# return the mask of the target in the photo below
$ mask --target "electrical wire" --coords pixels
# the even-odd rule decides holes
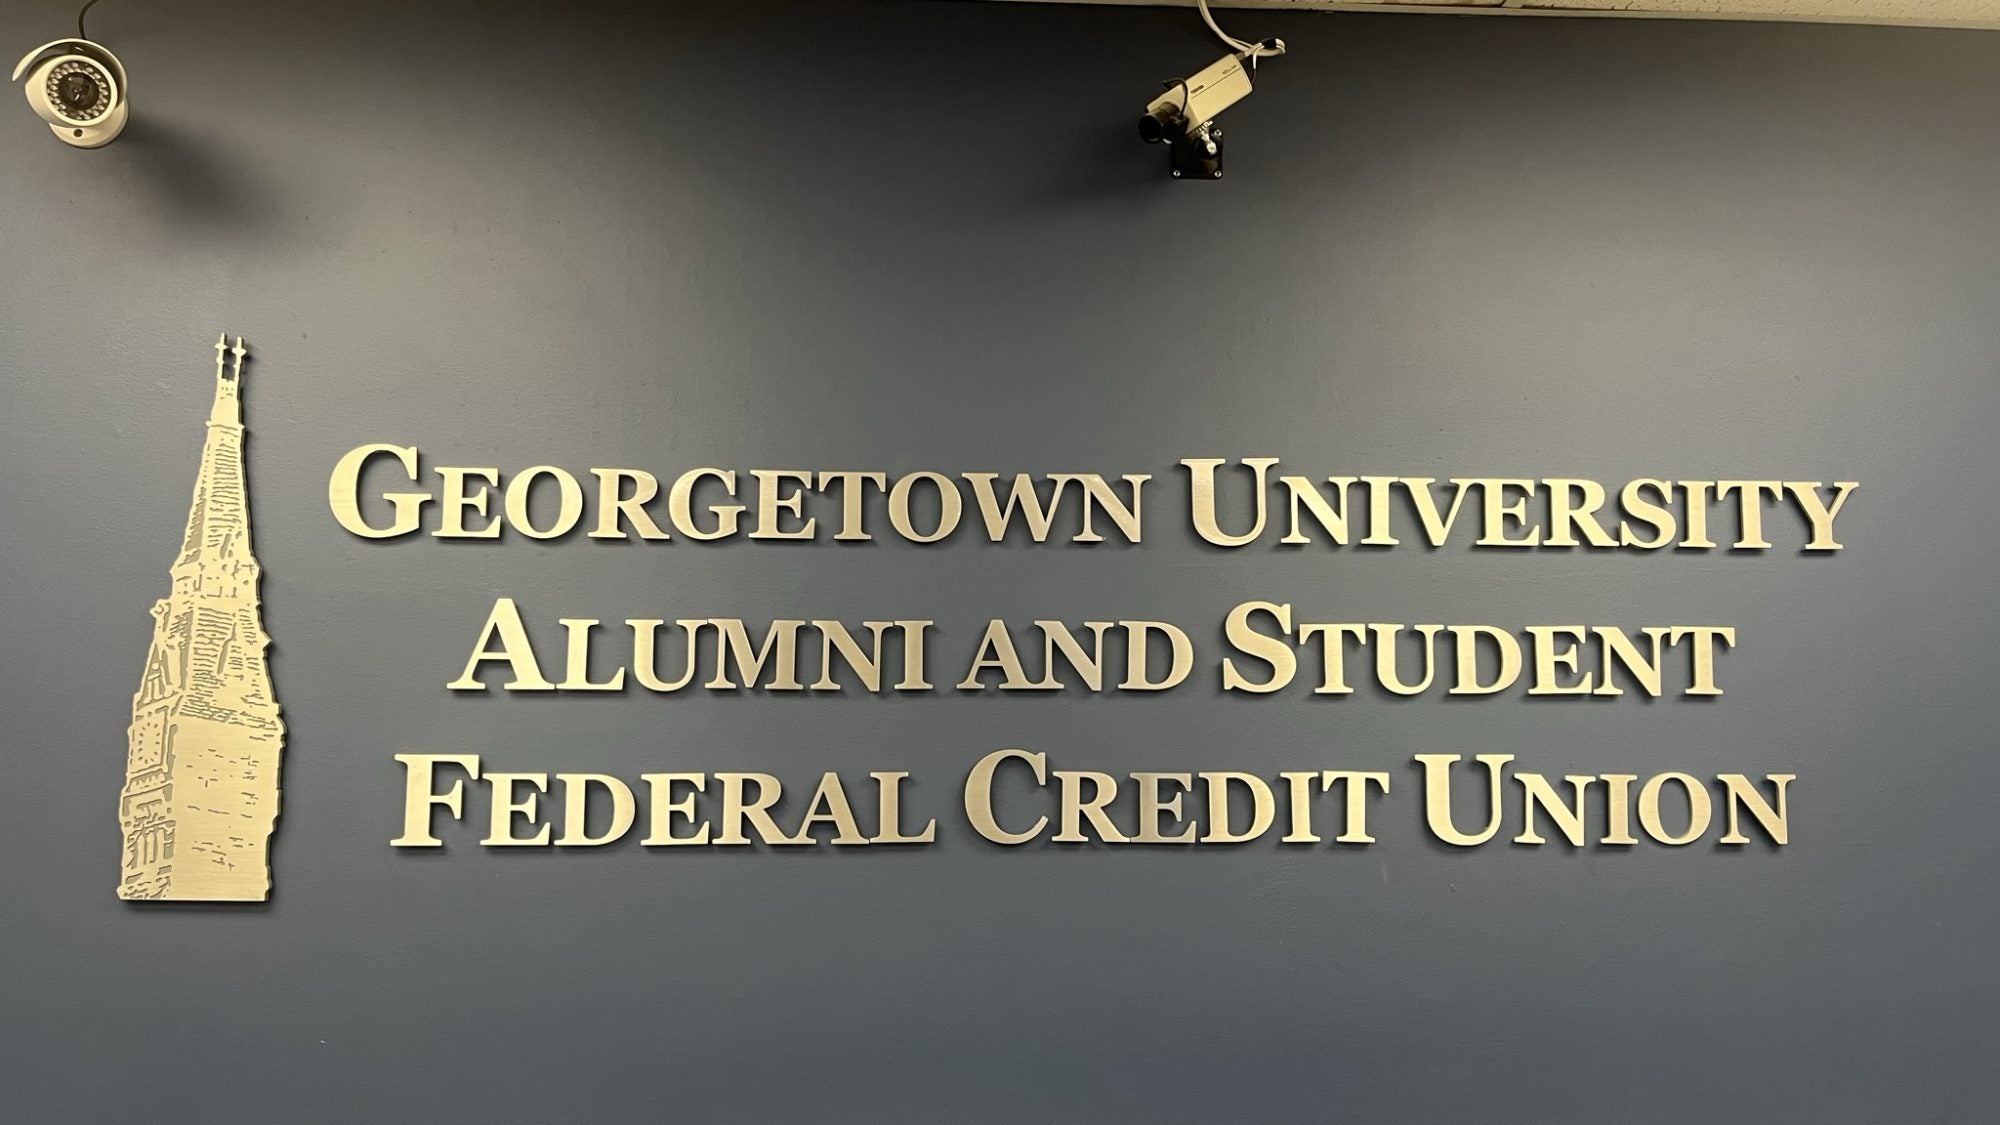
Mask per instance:
[[[85,14],[101,0],[86,0],[77,14],[78,38],[88,40],[88,36],[85,27]]]
[[[1262,57],[1271,57],[1286,54],[1286,47],[1282,39],[1273,38],[1255,42],[1238,39],[1223,30],[1210,12],[1208,0],[1196,0],[1203,19],[1211,31],[1236,53],[1253,61]]]

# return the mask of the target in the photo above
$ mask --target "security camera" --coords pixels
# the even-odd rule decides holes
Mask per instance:
[[[57,40],[28,53],[15,68],[11,79],[19,81],[26,73],[25,94],[32,109],[64,143],[81,148],[99,148],[114,139],[126,124],[130,108],[125,69],[115,55],[100,44],[81,38]]]
[[[1274,37],[1256,41],[1237,38],[1222,30],[1209,9],[1209,0],[1195,0],[1201,16],[1210,31],[1232,52],[1191,77],[1165,83],[1167,92],[1149,102],[1139,122],[1140,136],[1149,143],[1168,143],[1172,177],[1218,179],[1222,177],[1222,132],[1214,118],[1252,92],[1250,72],[1259,60],[1286,54],[1285,41]]]
[[[1170,166],[1174,177],[1221,178],[1221,131],[1214,118],[1249,94],[1253,89],[1244,56],[1231,53],[1186,79],[1169,83],[1166,91],[1149,103],[1138,124],[1141,137],[1149,143],[1167,142],[1170,147]]]
[[[1249,94],[1252,88],[1248,72],[1241,57],[1230,53],[1191,77],[1171,84],[1169,89],[1150,103],[1139,123],[1140,135],[1151,144],[1163,141],[1175,132],[1192,132],[1209,125],[1217,115]]]

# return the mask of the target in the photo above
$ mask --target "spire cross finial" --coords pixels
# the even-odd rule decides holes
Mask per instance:
[[[229,336],[225,333],[219,336],[216,344],[217,362],[214,398],[210,415],[210,423],[241,427],[240,398],[240,380],[243,360],[247,352],[242,337],[237,337],[233,349],[229,344]],[[234,361],[233,368],[228,364],[232,354]]]

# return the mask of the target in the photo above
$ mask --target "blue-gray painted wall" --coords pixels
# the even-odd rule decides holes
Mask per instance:
[[[2000,1016],[1995,832],[2000,444],[2000,36],[1825,26],[1227,13],[1232,28],[1293,44],[1230,115],[1227,179],[1174,185],[1131,127],[1144,97],[1220,52],[1190,11],[979,4],[113,3],[90,17],[132,72],[130,133],[96,153],[60,147],[20,104],[0,99],[0,1116],[12,1121],[1975,1122],[1993,1119]],[[333,461],[365,441],[413,442],[442,464],[1154,473],[1143,546],[681,544],[362,542],[336,527],[323,499]],[[250,470],[274,675],[290,729],[273,899],[265,908],[134,908],[114,898],[125,722],[193,478],[216,330],[249,337]],[[497,595],[537,617],[935,618],[940,666],[962,659],[986,618],[1172,619],[1197,636],[1196,678],[1163,696],[509,697],[447,693]],[[1835,557],[1765,554],[1206,549],[1177,520],[1182,457],[1266,455],[1303,474],[1858,479]],[[396,851],[403,751],[480,752],[497,768],[611,771],[764,769],[792,780],[904,768],[941,839],[926,849],[488,851],[454,827],[442,855]],[[1221,615],[1255,597],[1329,621],[1737,625],[1720,701],[1223,697]],[[997,848],[953,811],[968,764],[1002,745],[1046,750],[1060,769],[1390,769],[1374,847]],[[1789,847],[1448,848],[1425,837],[1412,754],[1510,752],[1544,773],[1796,773]],[[19,0],[0,13],[9,51],[66,34],[67,6]]]

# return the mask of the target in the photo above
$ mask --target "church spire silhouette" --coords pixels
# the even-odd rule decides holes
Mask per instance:
[[[240,336],[231,348],[227,336],[218,339],[214,396],[181,550],[170,569],[171,592],[153,606],[153,637],[129,727],[127,774],[119,806],[124,845],[119,896],[128,899],[262,901],[271,887],[267,847],[279,806],[278,777],[285,729],[270,684],[258,589],[261,569],[253,553],[244,471],[241,384],[245,349]]]

